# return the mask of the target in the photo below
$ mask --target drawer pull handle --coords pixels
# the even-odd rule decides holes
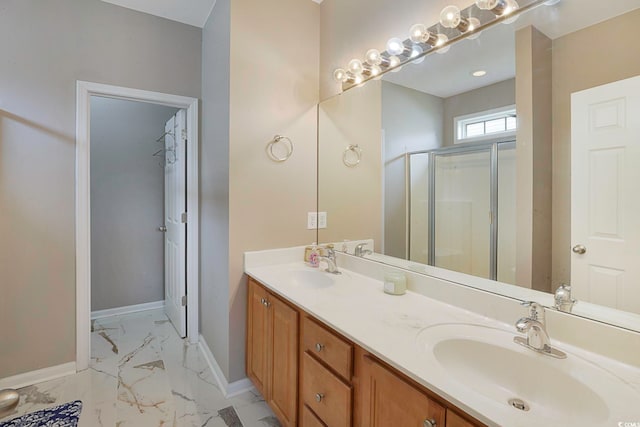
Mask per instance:
[[[323,344],[319,343],[318,342],[315,346],[315,347],[317,351],[317,352],[321,352],[325,347]]]
[[[423,427],[436,427],[436,421],[433,419],[425,419],[423,423]]]
[[[324,398],[324,394],[322,393],[318,393],[315,395],[315,399],[319,404]]]

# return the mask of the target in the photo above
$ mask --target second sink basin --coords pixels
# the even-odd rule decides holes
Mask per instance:
[[[564,360],[555,359],[535,352],[513,343],[513,338],[516,334],[504,330],[472,324],[441,324],[422,330],[417,337],[418,345],[425,351],[430,363],[440,366],[448,377],[467,392],[471,391],[476,399],[481,399],[523,423],[518,425],[572,426],[603,426],[613,422],[618,423],[627,414],[631,415],[640,399],[640,394],[620,378],[578,356],[571,354]]]

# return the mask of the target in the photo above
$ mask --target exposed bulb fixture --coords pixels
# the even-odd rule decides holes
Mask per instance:
[[[429,32],[426,26],[422,24],[416,24],[411,27],[409,31],[410,35],[410,40],[414,43],[423,43],[426,36]]]
[[[512,12],[513,10],[510,6],[510,0],[476,0],[476,6],[481,9],[490,11],[497,17],[503,16]],[[517,9],[517,2],[516,7]]]
[[[360,74],[356,74],[353,79],[353,83],[357,85],[362,83],[364,80],[363,76]]]
[[[347,73],[344,69],[340,68],[336,68],[333,74],[334,80],[340,83],[343,83],[347,81],[348,77]]]
[[[370,75],[373,76],[377,76],[381,74],[382,70],[380,66],[378,65],[372,65],[369,69]]]
[[[382,62],[382,58],[380,52],[376,49],[371,49],[366,52],[365,59],[366,57],[366,62],[371,65],[380,65]]]
[[[348,66],[348,70],[355,75],[362,74],[364,68],[362,62],[358,59],[353,59],[349,62]]]
[[[502,15],[503,16],[510,15],[514,13],[519,7],[519,5],[516,0],[505,0],[507,4],[507,6]],[[514,22],[518,19],[518,15],[513,17],[505,20],[503,23],[508,24],[510,24]]]
[[[389,54],[393,56],[397,55],[401,55],[405,51],[405,47],[403,41],[399,38],[390,38],[386,45],[386,49]]]
[[[475,2],[477,7],[480,9],[485,10],[491,10],[495,8],[501,0],[476,0]]]
[[[458,30],[463,33],[467,31],[469,24],[467,19],[462,17],[459,8],[455,6],[451,5],[446,7],[441,11],[440,18],[440,23],[446,28],[454,28]]]
[[[397,56],[393,55],[388,58],[389,62],[389,68],[392,68],[391,72],[396,72],[400,70],[402,68],[398,66],[402,63],[401,62],[400,58]]]
[[[419,57],[423,52],[423,49],[418,45],[413,45],[411,49],[410,55],[410,59],[417,58],[412,61],[412,63],[416,64],[420,64],[421,63],[425,60],[425,56]]]
[[[449,51],[450,50],[450,46],[440,47],[442,46],[449,41],[449,37],[444,34],[438,34],[437,37],[437,41],[434,47],[438,49],[435,53],[443,54]]]
[[[471,32],[474,31],[481,26],[481,23],[479,19],[474,17],[470,17],[469,19],[468,17],[469,25],[467,31],[467,32]],[[476,39],[480,36],[480,32],[475,32],[477,33],[470,34],[467,38],[472,40]]]

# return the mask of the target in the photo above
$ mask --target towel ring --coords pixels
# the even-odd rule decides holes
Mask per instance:
[[[348,167],[354,167],[358,165],[361,161],[362,151],[358,144],[352,145],[354,144],[348,146],[345,150],[343,154],[343,163]]]
[[[293,153],[294,149],[293,143],[288,137],[277,135],[275,135],[273,139],[267,144],[267,154],[273,161],[278,162],[283,162],[289,159]],[[281,142],[286,145],[287,151],[285,155],[279,158],[274,152],[274,145],[275,145]]]

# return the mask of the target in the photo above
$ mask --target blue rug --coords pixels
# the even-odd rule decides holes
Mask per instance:
[[[82,408],[82,402],[78,400],[73,402],[68,403],[58,406],[30,413],[5,422],[0,422],[0,427],[76,427],[78,423]]]

